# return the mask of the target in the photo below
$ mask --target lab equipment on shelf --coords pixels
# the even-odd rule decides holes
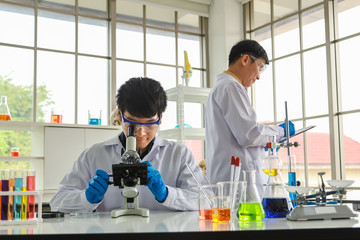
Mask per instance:
[[[185,80],[185,85],[188,86],[189,84],[190,79],[192,75],[192,69],[188,59],[188,55],[186,51],[184,51],[184,62],[183,73],[182,78],[184,82]]]
[[[18,147],[11,147],[11,156],[14,157],[18,157],[20,152],[20,148]]]
[[[63,123],[63,110],[58,108],[52,108],[51,111],[51,123]]]
[[[102,110],[97,108],[93,108],[89,110],[88,111],[88,124],[91,125],[101,125],[101,118]]]
[[[12,120],[11,117],[9,109],[7,102],[7,96],[1,96],[0,101],[0,120],[5,121],[10,121]]]

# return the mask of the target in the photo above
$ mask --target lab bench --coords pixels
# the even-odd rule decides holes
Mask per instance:
[[[284,219],[265,219],[261,221],[241,223],[234,219],[227,223],[214,223],[209,220],[200,220],[197,211],[183,212],[170,212],[150,211],[150,217],[146,218],[135,216],[124,216],[112,219],[109,212],[85,214],[86,215],[73,215],[65,214],[66,217],[45,219],[41,222],[35,224],[25,225],[0,226],[0,239],[86,239],[124,239],[128,240],[133,239],[155,239],[159,240],[164,239],[170,240],[183,239],[189,240],[194,239],[249,239],[253,240],[260,239],[360,239],[360,217],[350,219],[334,220],[308,221],[291,221]]]

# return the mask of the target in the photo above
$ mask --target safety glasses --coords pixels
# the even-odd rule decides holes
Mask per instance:
[[[122,120],[122,122],[123,128],[128,129],[128,128],[130,125],[134,125],[135,127],[135,132],[139,130],[140,128],[145,132],[151,132],[157,129],[159,125],[161,120],[161,116],[159,116],[159,118],[157,121],[148,123],[142,123],[129,120],[125,118],[123,112],[121,112]]]
[[[259,74],[261,74],[266,70],[267,66],[267,64],[261,63],[260,62],[260,67],[258,64],[257,67]],[[247,55],[252,59],[252,61],[256,63],[256,60],[259,59],[254,56],[250,54],[246,53],[243,54],[242,55],[241,53],[240,58],[246,54]]]

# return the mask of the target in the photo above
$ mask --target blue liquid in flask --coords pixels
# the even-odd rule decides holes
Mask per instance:
[[[287,200],[286,198],[264,198],[262,202],[265,213],[265,217],[268,218],[285,218],[289,213],[288,205]]]

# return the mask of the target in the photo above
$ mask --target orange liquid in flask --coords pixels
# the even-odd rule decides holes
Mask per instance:
[[[9,115],[0,115],[0,120],[3,121],[11,121],[11,116]]]

